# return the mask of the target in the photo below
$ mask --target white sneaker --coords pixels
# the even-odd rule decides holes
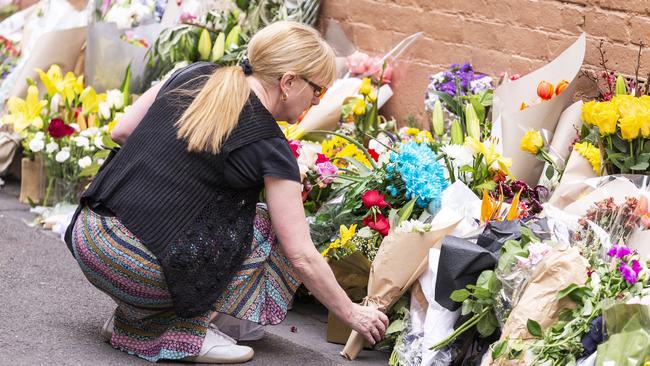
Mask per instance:
[[[198,356],[185,359],[186,361],[201,363],[212,363],[229,364],[246,362],[252,359],[254,355],[252,347],[237,345],[235,340],[218,330],[214,324],[210,324],[203,342],[203,344]]]
[[[112,336],[112,335],[114,328],[114,314],[111,315],[111,316],[104,324],[101,331],[101,337],[105,342],[110,343]]]

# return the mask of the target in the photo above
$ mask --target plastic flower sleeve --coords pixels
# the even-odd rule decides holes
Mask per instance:
[[[635,366],[641,366],[650,361],[650,308],[648,305],[636,304],[616,304],[604,310],[603,315],[609,338],[606,342],[599,345],[597,353],[596,364],[598,366],[616,365]]]
[[[145,54],[148,48],[143,45],[135,45],[121,38],[128,32],[135,39],[145,40],[148,44],[152,44],[163,29],[161,24],[155,23],[141,26],[128,30],[119,30],[114,23],[93,23],[88,26],[88,40],[86,50],[86,82],[99,91],[114,89],[119,89],[128,66],[131,65],[132,75],[130,86],[130,90],[135,93],[139,93],[148,89],[150,85],[144,85],[144,73],[146,66]]]

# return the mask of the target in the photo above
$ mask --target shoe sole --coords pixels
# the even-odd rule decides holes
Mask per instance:
[[[235,364],[244,363],[249,361],[253,359],[254,355],[254,351],[252,349],[251,352],[245,355],[238,358],[223,358],[204,356],[188,357],[183,360],[196,363],[223,364]]]

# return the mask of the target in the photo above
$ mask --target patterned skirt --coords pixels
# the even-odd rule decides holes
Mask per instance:
[[[177,317],[173,310],[173,303],[160,266],[154,255],[115,217],[101,216],[84,207],[75,223],[72,240],[74,254],[84,274],[92,284],[113,298],[117,304],[111,346],[154,362],[163,359],[177,360],[198,355],[210,321],[211,311],[192,318]],[[278,323],[282,321],[300,283],[293,268],[278,246],[266,207],[259,204],[254,223],[254,235],[251,254],[243,263],[215,305],[214,310],[241,319],[265,325]]]

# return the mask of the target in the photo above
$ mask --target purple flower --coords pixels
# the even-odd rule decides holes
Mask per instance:
[[[627,282],[630,284],[635,284],[637,281],[637,274],[627,263],[623,262],[619,265],[619,271],[621,272],[622,276],[625,280]]]
[[[634,259],[632,262],[632,266],[631,267],[634,272],[638,275],[639,274],[641,270],[641,266],[638,260]]]
[[[627,247],[626,246],[621,244],[622,245],[615,245],[610,248],[607,253],[608,256],[613,257],[615,256],[620,259],[630,254],[631,254],[631,250]]]

